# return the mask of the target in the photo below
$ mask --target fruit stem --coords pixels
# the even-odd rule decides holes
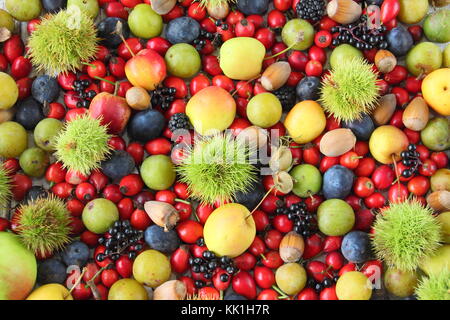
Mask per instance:
[[[86,284],[88,288],[91,288],[92,293],[95,299],[97,300],[101,300],[101,297],[99,292],[95,283],[95,279],[106,269],[107,269],[110,264],[106,266],[105,266],[100,269],[96,273],[90,280],[86,281]]]
[[[257,205],[245,219],[247,219],[255,212],[265,199],[273,190],[275,187],[275,185],[273,186],[269,189],[261,200]]]
[[[242,86],[247,84],[257,79],[262,75],[260,74],[258,74],[258,75],[246,81],[245,84],[243,84],[240,86],[238,87],[243,87]],[[234,97],[234,96],[237,92],[239,88],[237,87],[236,88],[231,94],[232,97]],[[250,93],[249,94],[250,96]]]
[[[65,299],[67,298],[80,283],[84,275],[87,270],[87,269],[88,268],[84,267],[80,275],[77,279],[76,281],[65,297]]]
[[[89,66],[93,68],[97,68],[97,66],[93,64],[86,62],[81,62],[81,64]]]
[[[119,87],[119,82],[116,81],[114,85],[115,86],[114,89],[114,94],[112,95],[117,96],[117,94]]]
[[[272,289],[276,291],[276,292],[280,294],[281,295],[277,298],[282,299],[288,298],[288,295],[287,295],[280,289],[275,285],[272,285]]]
[[[290,50],[296,45],[302,41],[304,40],[304,36],[303,32],[300,32],[298,37],[298,41],[295,42],[286,48],[279,52],[271,56],[267,57],[266,57],[262,60],[268,60],[276,57]]]
[[[263,253],[260,254],[260,256],[264,259],[262,260],[267,260],[267,259]]]
[[[109,80],[102,78],[98,76],[93,77],[98,80],[100,80],[111,84],[115,86],[117,82],[113,82]]]
[[[182,199],[177,198],[176,197],[175,202],[178,202],[190,205],[191,203],[187,201]]]

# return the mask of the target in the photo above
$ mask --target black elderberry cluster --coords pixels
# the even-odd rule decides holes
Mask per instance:
[[[166,110],[169,109],[171,102],[175,100],[176,88],[170,87],[161,87],[151,92],[151,102],[152,106],[160,106],[162,110]]]
[[[184,113],[174,113],[176,114],[172,115],[168,123],[168,127],[171,132],[174,132],[179,129],[189,129],[190,125],[189,124],[189,120],[186,114]]]
[[[203,274],[204,279],[211,279],[213,276],[217,268],[221,268],[226,272],[219,277],[222,282],[227,282],[233,274],[235,274],[238,270],[234,264],[233,260],[226,256],[218,257],[211,251],[207,250],[202,253],[202,258],[190,258],[189,263],[191,267],[191,272]],[[196,287],[200,288],[206,285],[204,281],[200,280],[196,280],[194,283]],[[204,242],[203,237],[197,241],[197,245],[204,246]]]
[[[96,92],[93,90],[86,92],[86,90],[91,84],[90,80],[86,79],[84,80],[76,80],[73,82],[73,86],[79,100],[76,105],[79,108],[88,108],[90,104],[90,100],[91,100],[96,96]]]
[[[313,278],[309,278],[307,283],[307,287],[313,288],[317,293],[319,293],[325,288],[331,287],[332,286],[338,281],[339,277],[340,276],[336,276],[332,278],[334,279],[326,278],[321,282],[317,281]]]
[[[143,231],[137,230],[133,228],[128,220],[116,221],[106,234],[98,240],[98,243],[104,245],[106,249],[103,253],[99,253],[96,257],[97,261],[101,262],[108,258],[114,261],[118,260],[121,255],[127,255],[131,259],[136,258],[138,250],[139,252],[143,247],[142,242],[144,235]]]
[[[332,34],[337,32],[340,34],[332,41],[332,45],[335,46],[342,44],[350,44],[358,49],[365,50],[369,50],[374,48],[381,49],[385,49],[389,46],[385,38],[384,34],[387,30],[385,26],[383,25],[378,28],[369,28],[366,15],[362,15],[359,20],[353,23],[345,25],[333,27],[331,30]]]
[[[323,0],[301,0],[297,3],[296,8],[296,10],[298,17],[315,22],[319,21],[325,14],[326,6],[326,2]]]
[[[316,223],[313,215],[307,211],[305,202],[299,202],[294,204],[293,204],[288,208],[277,208],[276,211],[277,214],[286,214],[289,220],[294,221],[294,231],[303,236],[304,237],[309,237],[317,232],[317,223]]]
[[[284,86],[274,91],[273,94],[280,100],[282,107],[284,111],[288,111],[295,105],[296,101],[296,95],[295,88],[293,87],[288,86]]]
[[[201,28],[199,37],[193,41],[193,43],[195,46],[196,50],[200,51],[201,50],[205,47],[206,43],[206,40],[213,40],[214,38],[214,34],[209,32],[204,29],[202,29]]]
[[[406,150],[402,152],[401,153],[402,160],[402,164],[409,168],[404,170],[403,169],[402,175],[404,178],[408,178],[416,174],[418,171],[419,166],[421,163],[419,159],[420,155],[418,151],[416,151],[416,147],[414,144],[410,144]]]

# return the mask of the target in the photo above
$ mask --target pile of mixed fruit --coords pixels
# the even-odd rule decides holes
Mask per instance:
[[[0,299],[115,300],[330,300],[413,299],[450,300],[450,61],[450,0],[136,0],[4,0],[0,18]]]

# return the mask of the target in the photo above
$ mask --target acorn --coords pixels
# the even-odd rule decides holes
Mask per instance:
[[[275,189],[279,191],[284,194],[287,194],[292,191],[294,184],[292,176],[290,175],[285,171],[281,171],[276,173],[272,176],[273,178]]]
[[[338,128],[340,129],[335,129],[328,132],[323,136],[320,142],[320,152],[326,156],[331,157],[337,157],[351,150],[355,146],[356,142],[356,137],[350,129],[342,128]]]
[[[358,20],[362,13],[362,9],[359,4],[352,0],[333,0],[328,3],[327,8],[327,13],[330,18],[335,21],[341,24],[349,24]]]
[[[285,235],[282,239],[280,243],[279,249],[279,253],[282,260],[286,263],[293,263],[299,260],[302,256],[304,251],[305,245],[303,237],[297,233],[292,231]]]
[[[397,64],[397,60],[394,54],[387,50],[378,50],[375,56],[375,57],[374,61],[377,68],[381,73],[388,73],[392,71],[395,67]]]
[[[132,109],[139,110],[143,110],[147,109],[151,107],[151,98],[149,94],[144,88],[138,87],[133,87],[128,90],[127,90],[125,98],[127,103]]]
[[[165,202],[159,201],[147,201],[144,205],[144,209],[152,221],[158,226],[163,227],[166,232],[172,229],[176,225],[180,218],[178,211],[170,204]]]
[[[293,161],[292,154],[292,153],[288,147],[284,146],[281,146],[274,151],[276,152],[272,152],[271,157],[269,161],[269,166],[270,168],[273,172],[282,171],[288,170],[291,166]]]
[[[291,68],[289,63],[284,61],[279,61],[272,64],[266,68],[260,79],[262,85],[265,89],[269,91],[273,91],[278,89],[282,87],[287,81],[291,72]]]
[[[403,113],[402,119],[403,123],[407,128],[415,131],[419,131],[423,130],[426,126],[429,120],[429,108],[425,100],[421,97],[416,97],[411,101],[405,109]]]
[[[171,280],[165,282],[156,288],[153,293],[153,300],[182,300],[186,297],[187,291],[186,285],[182,281],[178,280]]]
[[[164,15],[168,13],[175,7],[177,0],[152,0],[151,2],[151,6],[154,11],[160,15]]]
[[[426,199],[428,204],[434,211],[439,212],[449,211],[450,209],[450,192],[445,190],[439,190],[441,191],[437,191],[430,193]]]
[[[388,94],[381,97],[378,102],[378,105],[373,112],[372,115],[373,120],[377,126],[379,126],[387,124],[391,118],[395,110],[396,106],[396,98],[394,94]]]

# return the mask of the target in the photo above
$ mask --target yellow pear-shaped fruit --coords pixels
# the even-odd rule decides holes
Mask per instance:
[[[16,102],[18,98],[19,92],[18,86],[13,78],[8,74],[0,71],[0,98],[1,96],[0,103],[0,110],[10,109]]]
[[[186,113],[195,130],[202,135],[207,135],[216,133],[227,129],[232,123],[235,117],[236,111],[236,105],[235,101],[229,92],[222,88],[217,86],[209,86],[196,93],[189,101],[186,107]]]
[[[369,145],[370,151],[373,157],[378,161],[384,164],[389,164],[393,163],[393,158],[397,161],[401,160],[400,153],[406,149],[409,143],[408,139],[405,133],[396,127],[391,125],[385,125],[381,126],[374,130],[370,138]]]
[[[207,220],[204,227],[204,238],[207,248],[219,256],[228,256],[232,258],[240,255],[247,250],[254,240],[256,233],[255,223],[248,209],[243,205],[235,203],[230,203],[222,206],[214,210]]]
[[[319,136],[325,128],[326,124],[326,118],[323,109],[317,102],[311,100],[307,100],[298,103],[293,107],[287,115],[284,124],[289,134],[296,143],[302,144],[310,142]]]
[[[366,276],[362,273],[358,271],[349,271],[351,272],[346,272],[342,275],[341,275],[336,284],[336,294],[339,300],[370,300],[372,293],[372,287],[370,282]]]
[[[421,87],[423,96],[429,106],[433,108],[437,112],[442,115],[446,116],[450,116],[450,68],[442,68],[434,71],[427,75],[424,79]]]
[[[73,300],[72,296],[67,288],[60,284],[54,283],[50,284],[46,284],[36,289],[28,296],[26,300]]]
[[[419,263],[419,268],[428,275],[432,275],[432,274],[436,275],[445,270],[446,269],[450,271],[450,244],[446,244],[439,247],[435,252],[435,253],[428,256]]]
[[[148,300],[148,294],[145,288],[137,281],[133,279],[125,278],[119,280],[112,285],[109,291],[108,296],[108,300]]]
[[[264,46],[260,41],[250,37],[235,37],[224,42],[220,49],[220,67],[226,76],[234,80],[249,80],[258,76],[261,72],[262,64],[266,51]]]

